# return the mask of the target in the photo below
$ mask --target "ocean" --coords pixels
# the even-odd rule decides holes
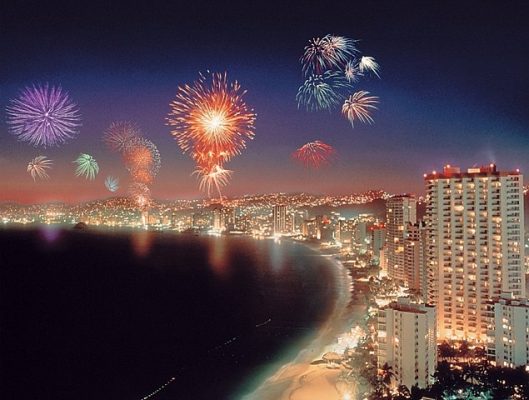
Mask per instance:
[[[335,271],[332,263],[300,243],[230,236],[217,237],[141,231],[134,232],[61,229],[56,227],[33,227],[22,229],[0,229],[0,399],[110,399],[114,400],[157,399],[237,399],[256,388],[272,366],[285,362],[299,351],[300,343],[314,335],[333,307],[336,296]]]

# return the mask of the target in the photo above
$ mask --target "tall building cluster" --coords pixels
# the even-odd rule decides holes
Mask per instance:
[[[472,344],[486,345],[490,357],[497,365],[514,367],[529,364],[529,304],[526,297],[524,259],[524,213],[523,178],[519,171],[499,172],[494,164],[477,168],[470,168],[464,172],[458,167],[446,166],[442,171],[425,174],[426,199],[423,220],[417,218],[417,202],[411,194],[391,197],[386,204],[386,224],[387,232],[385,246],[381,251],[384,256],[383,266],[389,276],[407,288],[413,301],[393,303],[378,311],[379,368],[386,362],[396,370],[393,384],[417,385],[422,388],[428,382],[421,379],[421,373],[438,361],[428,357],[428,352],[436,354],[435,347],[422,346],[424,340],[436,342],[448,340],[465,340]],[[435,321],[435,329],[417,333],[422,323],[417,322],[417,314],[429,321]],[[403,336],[410,349],[403,351]]]

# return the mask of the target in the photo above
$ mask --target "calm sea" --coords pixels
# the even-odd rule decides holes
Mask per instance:
[[[55,228],[33,228],[24,230],[0,229],[0,399],[89,399],[138,400],[152,394],[151,399],[195,400],[206,399],[234,399],[246,391],[251,391],[266,368],[294,349],[301,339],[314,332],[334,303],[335,291],[332,266],[315,252],[301,244],[236,237],[211,237],[144,232],[102,232],[63,230]]]

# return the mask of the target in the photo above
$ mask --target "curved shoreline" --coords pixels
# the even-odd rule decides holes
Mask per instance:
[[[311,338],[309,343],[305,344],[307,338],[301,339],[300,347],[295,358],[283,365],[270,376],[260,383],[254,391],[239,396],[240,400],[286,400],[290,398],[290,393],[300,386],[300,379],[311,369],[311,362],[321,357],[329,346],[336,343],[338,335],[350,329],[350,311],[346,308],[351,300],[351,290],[352,280],[347,270],[340,261],[325,255],[312,246],[307,246],[316,252],[318,256],[328,259],[330,267],[334,268],[336,291],[336,297],[333,309],[326,320],[318,329],[317,333]]]

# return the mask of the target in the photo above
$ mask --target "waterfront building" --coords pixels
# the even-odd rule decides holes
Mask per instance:
[[[386,258],[388,273],[389,277],[409,286],[404,264],[405,252],[404,242],[406,238],[407,234],[406,230],[409,224],[416,224],[416,199],[410,195],[397,195],[388,199],[386,203],[386,250],[387,248]]]
[[[489,326],[487,348],[487,352],[490,359],[496,366],[509,367],[513,368],[521,366],[525,366],[529,370],[529,300],[526,298],[516,298],[510,293],[503,293],[500,297],[492,300],[489,305]]]
[[[383,248],[385,244],[386,238],[386,228],[384,224],[377,224],[370,227],[370,233],[371,239],[370,241],[374,259],[378,261],[380,260],[380,253]]]
[[[410,290],[421,298],[426,303],[426,297],[428,284],[427,263],[427,256],[426,231],[424,221],[420,221],[414,224],[408,224],[406,228],[406,236],[404,242],[404,265],[405,279]]]
[[[392,388],[396,388],[400,385],[405,385],[409,389],[416,385],[420,388],[424,388],[433,383],[433,375],[436,369],[437,363],[436,324],[435,307],[422,303],[412,303],[409,298],[400,298],[394,302],[378,310],[377,347],[377,363],[379,370],[387,363],[392,369],[394,374],[391,381]]]
[[[525,295],[525,283],[523,267],[524,253],[524,216],[522,175],[517,171],[501,172],[492,164],[486,167],[472,168],[462,173],[459,168],[446,166],[442,173],[425,174],[427,201],[426,216],[427,256],[429,280],[428,301],[437,305],[437,327],[440,340],[453,339],[464,339],[473,342],[485,342],[487,338],[487,302],[503,292],[510,292],[517,297]]]
[[[273,234],[281,234],[286,232],[286,205],[275,205],[273,208]]]

